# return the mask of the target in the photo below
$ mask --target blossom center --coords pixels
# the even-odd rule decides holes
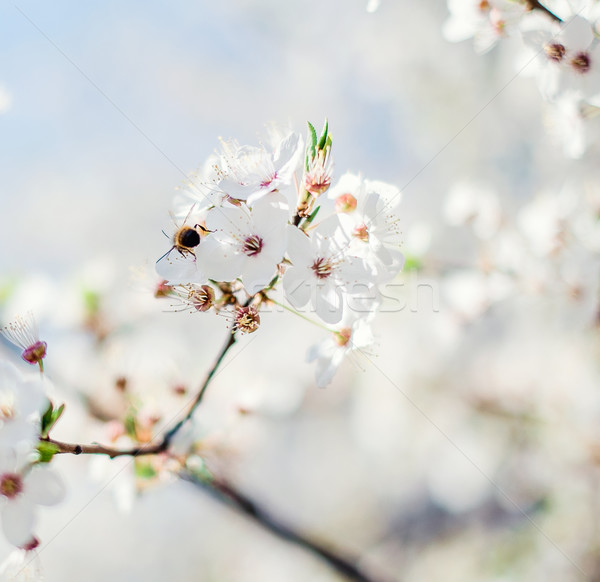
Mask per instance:
[[[277,172],[275,172],[271,177],[266,179],[260,183],[260,187],[262,188],[266,188],[270,186],[277,178]]]
[[[23,488],[23,484],[21,476],[18,474],[9,473],[1,476],[0,479],[0,494],[10,499],[15,497],[22,492]]]
[[[506,27],[506,21],[502,18],[502,14],[499,10],[495,9],[491,9],[490,14],[490,21],[495,31],[498,35],[502,35]]]
[[[260,317],[256,308],[252,306],[248,306],[246,307],[240,307],[236,309],[234,319],[234,327],[242,333],[251,333],[257,330],[260,324]]]
[[[359,225],[354,229],[353,234],[354,237],[364,242],[368,242],[369,240],[369,234],[367,226],[364,223]]]
[[[248,256],[253,257],[257,255],[261,252],[263,246],[263,242],[262,238],[256,235],[251,235],[244,240],[242,247],[242,252]]]
[[[15,411],[13,399],[8,397],[3,400],[5,401],[0,402],[0,420],[11,420],[15,415]]]
[[[571,61],[572,66],[577,72],[582,73],[587,73],[591,67],[591,63],[590,58],[588,54],[584,52],[579,52],[581,53],[576,54]]]
[[[316,259],[311,267],[317,278],[322,279],[328,278],[332,274],[334,267],[331,261],[325,258],[320,257]]]
[[[485,12],[489,10],[490,9],[490,5],[489,1],[485,0],[481,0],[479,3],[479,9],[481,12]]]
[[[547,43],[544,48],[545,53],[549,60],[556,62],[561,62],[564,57],[566,50],[565,46],[559,43]]]
[[[212,288],[208,285],[202,285],[201,287],[192,291],[190,295],[189,299],[192,305],[196,310],[200,312],[204,312],[210,309],[214,302],[214,292]]]

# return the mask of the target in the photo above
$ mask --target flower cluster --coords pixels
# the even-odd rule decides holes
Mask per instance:
[[[62,481],[45,463],[51,456],[40,447],[40,439],[45,427],[49,429],[52,423],[56,421],[62,410],[56,412],[51,408],[45,395],[44,383],[41,379],[24,377],[15,366],[6,361],[0,360],[0,514],[3,533],[10,543],[26,551],[33,549],[39,544],[34,534],[37,505],[52,505],[60,501],[64,493]]]
[[[196,178],[176,201],[175,216],[181,220],[172,237],[172,248],[158,260],[156,270],[184,308],[193,311],[231,312],[235,328],[244,333],[252,333],[260,326],[260,309],[276,302],[275,295],[281,283],[287,308],[299,313],[308,311],[317,317],[337,341],[343,336],[343,350],[310,350],[311,359],[332,353],[329,363],[318,365],[318,385],[328,384],[341,359],[339,354],[363,347],[364,341],[354,342],[353,329],[361,329],[370,322],[380,303],[379,286],[393,279],[403,267],[398,210],[400,191],[392,186],[347,173],[333,186],[332,140],[326,123],[320,138],[310,123],[307,148],[296,132],[275,136],[270,147],[241,146],[235,142],[223,143],[221,152],[212,158],[204,179]]]
[[[519,71],[535,76],[542,96],[547,103],[550,113],[547,117],[550,131],[562,142],[566,154],[575,158],[581,157],[589,144],[589,123],[600,111],[600,42],[598,38],[598,26],[600,22],[600,4],[594,0],[559,0],[547,4],[551,9],[536,0],[448,0],[450,15],[444,26],[444,35],[447,40],[460,41],[473,37],[475,49],[481,53],[488,51],[504,38],[515,37],[521,40],[522,54],[519,64]]]

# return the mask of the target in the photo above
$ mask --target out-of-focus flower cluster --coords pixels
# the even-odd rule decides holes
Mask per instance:
[[[236,329],[243,333],[253,333],[259,327],[261,310],[280,304],[278,292],[282,289],[286,308],[304,316],[317,317],[317,324],[330,331],[331,337],[309,351],[309,358],[317,361],[317,384],[328,385],[346,353],[368,347],[372,341],[369,325],[381,303],[380,286],[392,280],[402,269],[404,259],[400,250],[401,238],[398,209],[401,197],[398,189],[388,184],[366,180],[357,175],[346,174],[333,184],[332,140],[326,123],[320,138],[310,124],[307,148],[297,132],[271,136],[271,145],[254,147],[224,141],[220,152],[210,159],[201,177],[196,177],[177,198],[174,216],[176,225],[171,248],[157,263],[157,273],[166,280],[160,294],[178,297],[182,308],[201,312],[216,311],[229,314]]]
[[[593,140],[592,124],[600,111],[600,43],[599,39],[600,3],[596,0],[550,0],[546,2],[527,0],[448,0],[450,15],[444,25],[444,37],[450,41],[460,41],[473,38],[476,52],[485,53],[505,38],[518,38],[522,43],[516,62],[517,72],[535,76],[541,95],[548,104],[547,121],[550,131],[563,147],[566,154],[574,158],[581,157]]]
[[[47,465],[53,454],[40,440],[58,419],[63,409],[54,410],[46,395],[47,382],[43,378],[26,376],[8,361],[0,359],[0,513],[2,529],[7,540],[25,552],[32,551],[39,543],[34,534],[38,505],[52,505],[60,501],[65,493],[61,478]],[[24,317],[19,317],[0,331],[6,338],[21,349],[23,359],[32,364],[40,364],[46,353],[46,343],[39,340],[33,316],[29,314]]]

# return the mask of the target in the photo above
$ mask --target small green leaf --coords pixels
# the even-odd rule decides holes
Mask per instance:
[[[45,438],[48,434],[49,428],[51,425],[53,413],[53,406],[52,402],[49,402],[49,406],[44,413],[41,418],[41,436]]]
[[[418,271],[423,268],[423,262],[418,257],[409,255],[405,257],[405,261],[403,269],[403,272]]]
[[[150,479],[156,476],[157,472],[150,463],[146,463],[136,462],[135,467],[135,473],[137,477],[144,479]]]
[[[37,449],[39,456],[39,463],[47,463],[51,461],[53,457],[59,450],[59,448],[56,444],[42,440],[38,442]]]
[[[60,405],[58,409],[54,410],[54,411],[52,415],[52,426],[54,426],[58,420],[59,420],[63,413],[65,408],[65,404],[64,403]]]
[[[0,281],[0,304],[2,304],[8,300],[11,296],[17,284],[17,280],[10,279],[6,280]]]
[[[318,144],[318,149],[322,151],[325,147],[327,143],[328,137],[328,121],[326,118],[324,126],[323,131]]]
[[[47,437],[54,426],[61,416],[65,409],[65,405],[63,404],[55,410],[51,401],[49,405],[44,413],[41,419],[41,437]]]
[[[85,308],[88,314],[93,315],[99,313],[100,303],[100,294],[95,291],[87,289],[83,289],[83,299]]]

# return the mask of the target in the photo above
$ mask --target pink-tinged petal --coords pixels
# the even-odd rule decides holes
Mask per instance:
[[[233,198],[241,200],[246,200],[251,193],[255,190],[255,185],[241,184],[236,181],[231,179],[225,178],[218,184],[218,188],[224,193]]]
[[[296,133],[291,133],[279,144],[274,156],[274,165],[278,175],[282,179],[286,181],[290,180],[292,175],[299,166],[304,149],[302,138]]]
[[[332,215],[324,220],[315,228],[314,233],[325,239],[331,238],[335,236],[338,232],[342,228],[340,220],[340,216],[336,215]]]
[[[196,252],[197,256],[197,260],[203,271],[209,279],[230,282],[241,276],[245,255],[240,254],[238,244],[222,244],[214,238],[207,237],[200,246]]]
[[[210,231],[223,232],[228,233],[234,236],[241,236],[249,233],[250,223],[250,219],[248,211],[241,207],[214,207],[208,214],[206,220],[206,228]]]
[[[27,501],[25,497],[21,496],[6,503],[1,512],[2,528],[6,538],[10,543],[18,547],[25,545],[32,538],[35,521],[35,516],[34,507]]]
[[[380,212],[389,212],[389,209],[383,209],[383,203],[379,204],[381,198],[379,194],[374,192],[368,192],[365,197],[363,204],[362,213],[369,223],[379,216]]]
[[[10,450],[20,444],[23,445],[28,443],[32,449],[39,436],[39,426],[35,427],[32,423],[27,421],[23,418],[16,418],[5,422],[0,429],[0,447]]]
[[[282,282],[286,298],[294,308],[299,309],[305,306],[309,301],[311,294],[311,286],[308,277],[309,274],[305,268],[291,267],[287,269]]]
[[[364,260],[358,257],[352,256],[347,256],[339,268],[339,278],[348,285],[351,285],[365,283],[369,284],[372,283],[372,272],[368,269]]]
[[[245,262],[242,274],[242,281],[247,292],[252,295],[264,288],[272,280],[276,273],[277,262],[266,259],[261,255],[254,257],[248,257]]]
[[[155,267],[156,273],[162,278],[173,284],[198,283],[203,284],[208,280],[203,272],[199,270],[194,255],[191,253],[182,254],[174,248],[170,253],[159,260]]]
[[[560,66],[558,64],[548,63],[540,71],[538,81],[540,91],[546,99],[551,100],[555,98],[559,92],[561,79],[563,73]]]
[[[52,469],[45,467],[35,466],[27,476],[25,480],[25,494],[28,500],[36,504],[50,506],[58,503],[64,499],[66,492],[65,486],[61,478]]]
[[[563,40],[566,47],[569,52],[576,52],[586,50],[590,45],[595,37],[590,22],[586,19],[580,16],[575,16],[563,24],[561,35],[561,40]]]
[[[584,77],[584,98],[588,101],[596,101],[600,96],[600,44],[597,44],[589,53],[591,68],[589,72]]]
[[[339,322],[342,318],[344,305],[342,289],[334,284],[327,284],[317,288],[316,293],[315,303],[314,307],[317,314],[323,321],[329,324],[334,324]]]
[[[296,227],[290,225],[287,229],[288,239],[287,252],[290,259],[295,266],[299,267],[311,265],[313,260],[312,246],[309,237]]]
[[[0,361],[0,385],[3,390],[12,391],[17,387],[21,380],[20,374],[15,366],[11,363],[7,361]]]
[[[19,414],[23,416],[28,416],[33,413],[38,412],[42,412],[48,407],[48,401],[45,395],[43,381],[36,379],[24,381],[21,387],[16,394],[18,405]]]
[[[274,204],[270,202],[270,194],[256,202],[252,210],[252,231],[263,238],[270,237],[275,237],[282,238],[286,236],[285,231],[287,226],[288,214],[288,209],[279,204]],[[279,194],[276,198],[280,199]]]

